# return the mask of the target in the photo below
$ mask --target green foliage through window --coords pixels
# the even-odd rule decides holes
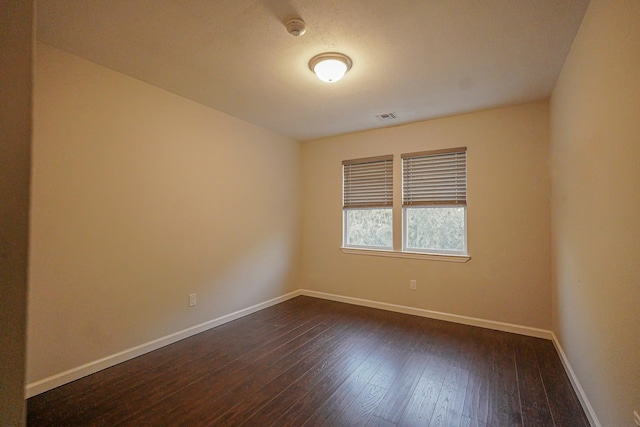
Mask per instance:
[[[346,246],[356,246],[386,248],[393,248],[392,225],[392,208],[383,208],[381,209],[349,209],[345,210],[346,222]]]
[[[465,252],[465,207],[419,207],[417,208],[405,208],[406,222],[406,240],[405,245],[408,250],[427,250]]]

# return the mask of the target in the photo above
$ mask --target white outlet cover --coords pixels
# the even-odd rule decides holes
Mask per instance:
[[[634,421],[636,425],[640,427],[640,414],[636,411],[633,412],[634,416]]]

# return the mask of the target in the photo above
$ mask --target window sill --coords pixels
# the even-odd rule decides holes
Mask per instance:
[[[341,251],[346,254],[376,256],[397,258],[416,259],[462,263],[466,263],[472,258],[467,255],[437,254],[412,252],[404,252],[388,250],[358,249],[341,247]]]

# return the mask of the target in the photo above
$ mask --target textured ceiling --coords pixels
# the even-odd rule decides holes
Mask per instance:
[[[38,40],[224,112],[298,140],[304,140],[536,100],[549,97],[589,0],[38,0]],[[307,67],[310,57],[325,51],[340,51],[352,57],[353,67],[341,81],[331,84],[320,82]],[[301,17],[307,24],[307,33],[297,38],[287,34],[284,23],[291,17]],[[398,120],[381,121],[374,116],[389,112],[397,113]]]

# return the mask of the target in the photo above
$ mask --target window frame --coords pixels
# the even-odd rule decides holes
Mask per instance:
[[[438,261],[461,263],[467,263],[471,258],[468,245],[468,206],[465,195],[463,204],[458,202],[454,204],[443,202],[433,203],[432,207],[464,207],[464,243],[463,251],[450,250],[411,248],[407,248],[407,211],[404,205],[404,164],[403,159],[410,156],[435,154],[450,152],[464,152],[465,193],[467,181],[467,147],[457,147],[419,152],[415,153],[395,154],[342,161],[342,177],[343,195],[341,252],[346,254]],[[356,208],[349,208],[344,206],[344,164],[353,162],[380,159],[391,158],[391,204],[384,206],[367,206]],[[347,211],[351,209],[375,209],[377,208],[391,209],[392,247],[388,247],[360,245],[347,245],[348,228]],[[396,196],[395,190],[399,182],[401,194]],[[400,161],[400,167],[396,169],[396,161]],[[408,206],[409,208],[422,206]],[[396,225],[398,219],[400,224]],[[396,176],[399,172],[400,176]]]
[[[402,165],[401,169],[402,181],[402,251],[431,254],[458,255],[464,256],[468,255],[467,198],[467,147],[457,147],[401,154]],[[427,248],[411,248],[407,246],[409,229],[407,215],[407,209],[434,208],[458,208],[463,207],[463,250]],[[415,182],[408,182],[407,178],[412,176],[411,168],[416,168],[417,172],[413,172]],[[432,188],[436,180],[437,189]],[[444,166],[445,172],[441,171]]]
[[[415,253],[421,253],[433,255],[445,255],[464,256],[468,255],[467,242],[467,205],[438,205],[436,206],[418,206],[402,207],[402,252]],[[422,208],[426,209],[449,208],[463,208],[464,215],[463,222],[464,229],[463,244],[463,250],[459,251],[455,250],[446,250],[427,248],[409,248],[407,245],[409,228],[407,225],[407,209],[420,209]]]
[[[383,155],[342,161],[342,191],[343,195],[342,236],[342,247],[347,248],[386,251],[394,251],[394,239],[393,235],[394,227],[394,190],[393,186],[394,176],[394,155]],[[356,210],[372,210],[375,209],[391,209],[391,246],[357,245],[348,243],[349,222],[347,216],[349,211]],[[362,176],[371,174],[380,176],[362,178]],[[362,186],[367,186],[363,191]],[[368,167],[371,171],[366,171]]]
[[[378,208],[374,207],[370,207],[366,208],[343,208],[343,237],[342,248],[359,249],[371,250],[384,251],[393,251],[393,208],[391,207]],[[348,232],[348,221],[347,216],[349,211],[354,210],[372,210],[375,209],[390,209],[392,214],[391,217],[391,223],[392,237],[391,246],[383,246],[363,245],[347,244]]]

